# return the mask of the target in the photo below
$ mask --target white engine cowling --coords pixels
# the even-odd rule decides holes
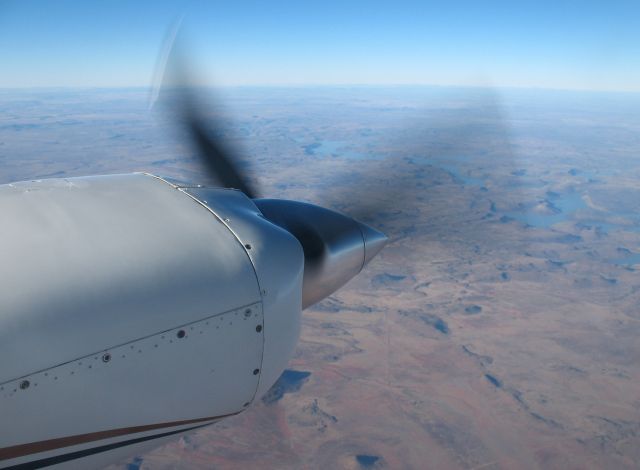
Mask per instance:
[[[0,236],[0,398],[0,469],[35,462],[39,465],[70,464],[82,456],[82,468],[107,463],[158,440],[214,422],[221,417],[239,413],[271,387],[290,359],[299,335],[304,257],[299,241],[287,231],[267,221],[249,198],[239,191],[186,186],[144,174],[31,181],[0,186],[0,212],[4,221]]]

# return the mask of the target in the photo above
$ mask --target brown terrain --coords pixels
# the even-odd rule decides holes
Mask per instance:
[[[288,369],[270,393],[244,413],[117,466],[112,469],[359,468],[498,469],[631,469],[640,467],[640,302],[638,271],[640,267],[639,100],[638,96],[576,94],[555,92],[506,92],[505,96],[478,90],[274,90],[267,96],[240,90],[227,101],[234,115],[233,139],[242,139],[256,179],[268,196],[313,201],[360,217],[389,234],[392,242],[360,275],[332,297],[304,312],[301,339]],[[27,160],[27,167],[8,166],[11,178],[29,172],[44,175],[53,166],[64,174],[81,174],[88,167],[104,171],[143,169],[193,179],[197,171],[190,159],[165,156],[185,153],[175,142],[145,147],[151,137],[107,140],[121,132],[116,110],[97,140],[96,165],[72,154],[57,165]],[[30,149],[15,145],[12,150],[28,154]],[[127,154],[137,154],[136,161],[125,163]],[[10,146],[11,134],[0,134]],[[127,119],[142,112],[134,107]],[[141,123],[129,127],[143,132]]]
[[[431,113],[425,121],[411,108],[399,122],[377,121],[359,111],[367,129],[364,139],[353,108],[331,125],[291,134],[302,140],[329,138],[350,143],[345,149],[334,143],[322,160],[303,155],[285,165],[270,160],[271,177],[261,179],[282,197],[313,200],[357,214],[368,211],[370,221],[392,236],[388,248],[361,275],[331,298],[304,312],[301,340],[278,400],[263,400],[244,414],[143,456],[141,468],[343,468],[538,469],[639,468],[640,462],[640,322],[638,284],[634,263],[640,264],[637,205],[640,200],[637,159],[640,146],[630,132],[640,121],[610,122],[614,115],[594,116],[591,109],[573,110],[565,119],[547,116],[548,109],[509,119],[490,96],[467,101],[450,114]],[[359,157],[367,151],[388,157],[379,161]],[[380,140],[367,146],[368,135],[391,136]],[[472,154],[472,159],[456,160],[457,154]],[[345,159],[340,153],[357,152]]]

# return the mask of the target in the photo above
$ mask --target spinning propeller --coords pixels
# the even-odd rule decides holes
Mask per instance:
[[[221,142],[214,130],[222,128],[213,118],[205,118],[200,108],[195,85],[188,74],[186,62],[176,46],[177,25],[168,36],[164,51],[164,62],[160,83],[153,94],[153,101],[168,96],[172,97],[168,107],[183,127],[208,176],[218,182],[222,187],[240,190],[253,201],[265,218],[295,236],[303,248],[305,259],[303,286],[303,309],[314,304],[336,291],[357,274],[382,250],[388,240],[384,234],[343,214],[315,205],[297,201],[261,198],[261,193],[250,183],[246,173],[240,170],[239,160],[233,150]]]

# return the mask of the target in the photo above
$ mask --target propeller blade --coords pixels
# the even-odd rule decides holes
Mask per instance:
[[[236,154],[216,135],[215,130],[223,127],[211,117],[206,117],[199,104],[196,82],[185,57],[181,52],[179,31],[181,20],[177,20],[168,30],[162,50],[159,57],[156,73],[156,84],[151,91],[150,104],[152,108],[158,100],[171,112],[188,134],[190,144],[197,154],[206,173],[224,187],[238,189],[251,198],[257,197],[258,193],[249,182],[247,175],[240,171]]]
[[[207,125],[193,105],[191,95],[184,95],[182,104],[183,122],[192,139],[192,143],[195,147],[208,174],[220,182],[224,187],[238,189],[250,198],[257,198],[257,193],[247,181],[246,175],[243,175],[237,167],[231,152],[208,130]],[[188,89],[183,91],[188,94]]]
[[[442,98],[434,97],[434,102],[416,103],[415,108],[405,110],[405,122],[387,131],[380,139],[385,158],[355,160],[334,170],[332,162],[320,163],[327,179],[333,182],[331,191],[319,192],[313,202],[340,211],[358,220],[382,229],[390,236],[400,235],[401,227],[392,227],[394,219],[407,220],[407,213],[419,218],[419,208],[429,208],[429,200],[441,197],[440,186],[452,180],[458,182],[461,188],[481,187],[493,178],[506,178],[517,169],[515,152],[499,98],[492,89],[458,91],[458,101],[455,106]],[[475,155],[498,162],[499,174],[483,172],[474,162]],[[509,188],[516,200],[519,189],[515,185]],[[474,181],[469,184],[465,179]]]

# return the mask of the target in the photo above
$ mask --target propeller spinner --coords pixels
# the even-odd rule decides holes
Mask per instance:
[[[160,85],[154,96],[162,98],[164,94],[172,97],[170,110],[185,129],[191,146],[197,154],[209,178],[216,180],[224,187],[238,189],[253,200],[266,219],[293,234],[303,247],[305,262],[302,301],[303,308],[309,307],[330,295],[359,273],[386,245],[388,238],[377,230],[341,213],[312,204],[294,201],[273,199],[258,199],[259,193],[249,181],[248,176],[240,171],[236,154],[218,138],[215,129],[221,128],[213,118],[204,118],[204,113],[199,109],[197,96],[192,78],[187,76],[187,62],[176,47],[176,29],[169,34],[164,55],[166,59]],[[164,85],[167,80],[171,85]]]

